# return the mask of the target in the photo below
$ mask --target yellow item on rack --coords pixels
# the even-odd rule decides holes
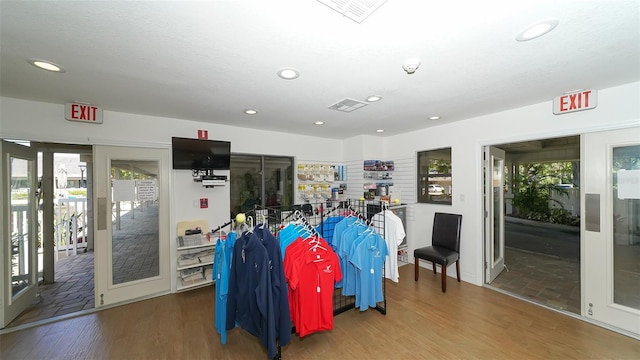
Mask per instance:
[[[245,222],[246,218],[246,217],[244,213],[240,213],[238,214],[237,214],[235,219],[238,224],[241,224]]]

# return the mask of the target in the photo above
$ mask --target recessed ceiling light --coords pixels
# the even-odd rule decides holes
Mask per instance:
[[[530,25],[517,35],[516,38],[517,41],[526,41],[534,39],[543,35],[553,30],[559,23],[558,19],[552,18],[542,20]]]
[[[366,101],[371,102],[376,102],[382,99],[380,96],[374,96],[376,95],[367,97]]]
[[[427,119],[431,120],[436,120],[440,119],[440,116],[432,116]]]
[[[378,133],[381,133],[385,131],[383,129],[379,129],[375,131]]]
[[[37,67],[48,71],[62,73],[66,71],[60,66],[51,62],[42,60],[34,59],[28,59],[27,62],[32,65]]]
[[[298,70],[293,68],[284,68],[282,69],[281,69],[277,72],[278,76],[282,78],[283,79],[290,80],[298,78],[300,74]]]
[[[316,125],[322,125],[325,123],[322,121],[317,121],[313,123]]]
[[[248,115],[253,115],[257,114],[257,111],[252,109],[248,109],[243,112]]]

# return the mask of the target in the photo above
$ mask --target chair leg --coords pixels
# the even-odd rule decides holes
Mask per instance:
[[[436,274],[436,263],[434,262],[432,262],[433,273]]]
[[[441,270],[442,276],[442,291],[443,293],[446,292],[446,266],[444,265],[441,266],[442,272]]]
[[[459,260],[456,261],[456,265],[457,281],[459,282],[461,281],[460,277],[460,273]]]
[[[416,257],[414,257],[414,265],[415,277],[414,275],[415,281],[418,281],[419,275],[419,259]]]

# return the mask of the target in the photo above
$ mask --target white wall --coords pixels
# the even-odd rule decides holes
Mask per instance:
[[[173,173],[172,204],[174,224],[180,221],[186,221],[200,219],[204,219],[208,221],[210,230],[229,221],[230,195],[230,187],[228,183],[223,186],[217,186],[210,188],[203,188],[200,182],[194,182],[192,175],[190,170],[174,170]],[[204,209],[200,208],[200,199],[204,199],[208,200],[208,208]],[[216,170],[215,174],[229,176],[229,171],[220,171]]]
[[[210,139],[232,141],[232,152],[237,153],[296,156],[321,161],[334,161],[342,158],[342,141],[322,138],[250,129],[178,119],[131,114],[104,110],[104,124],[88,124],[64,120],[64,105],[38,102],[4,97],[0,97],[0,138],[28,139],[34,141],[43,141],[80,144],[96,144],[146,146],[170,146],[172,136],[196,138],[198,129],[208,130]],[[323,151],[317,151],[320,147]]]
[[[64,105],[38,102],[2,97],[0,101],[0,138],[18,139],[76,144],[91,144],[129,146],[144,146],[170,149],[171,136],[196,138],[198,129],[208,130],[209,139],[231,141],[231,152],[238,153],[289,156],[305,159],[310,162],[340,162],[342,158],[342,141],[330,139],[281,133],[205,123],[185,120],[108,111],[103,111],[104,124],[88,124],[64,120]],[[179,220],[200,219],[207,219],[212,227],[228,222],[229,195],[229,186],[205,189],[199,183],[194,183],[189,171],[172,171],[172,224]],[[205,197],[209,199],[210,206],[207,210],[194,206],[194,201]]]
[[[483,281],[482,254],[483,223],[482,214],[482,146],[486,145],[563,136],[608,129],[640,125],[640,82],[598,91],[598,105],[596,109],[557,116],[552,114],[552,94],[547,102],[390,137],[360,136],[341,141],[337,140],[248,129],[182,120],[105,111],[103,125],[75,123],[64,120],[64,106],[9,98],[0,98],[0,138],[24,139],[66,143],[169,147],[171,136],[196,137],[198,129],[208,130],[210,139],[232,141],[232,152],[289,156],[308,162],[342,163],[348,166],[349,188],[350,197],[362,193],[362,161],[366,159],[395,160],[398,165],[393,179],[402,185],[403,202],[409,202],[407,234],[410,250],[429,243],[434,211],[443,211],[463,214],[461,275],[463,280],[480,285]],[[416,151],[452,147],[454,197],[452,205],[415,204]],[[228,197],[228,187],[209,189],[200,188],[184,174],[174,171],[172,178],[173,200],[172,223],[184,216],[195,217],[204,213],[193,207],[193,200],[202,196],[208,196],[211,205]],[[206,212],[211,226],[225,222],[227,213]]]
[[[75,144],[108,145],[162,148],[170,152],[171,136],[196,138],[198,129],[208,130],[209,139],[231,141],[231,151],[235,153],[287,156],[291,156],[314,163],[318,162],[339,163],[342,158],[342,141],[337,140],[249,129],[176,119],[132,114],[110,111],[104,111],[102,124],[88,124],[64,120],[64,105],[46,103],[10,98],[0,97],[0,138]],[[178,221],[204,219],[208,221],[210,230],[229,221],[230,195],[230,184],[205,189],[200,183],[194,182],[189,170],[173,170],[170,178],[171,184],[170,233],[172,254],[171,263],[173,268],[175,261],[175,243],[176,229],[175,225]],[[209,208],[201,209],[199,204],[200,198],[208,198]],[[228,172],[216,171],[216,174],[228,175]],[[175,290],[175,278],[171,287]]]
[[[410,255],[415,248],[429,245],[434,211],[459,213],[463,215],[461,238],[461,275],[462,279],[479,285],[483,283],[483,228],[482,205],[483,198],[482,179],[482,146],[487,145],[572,135],[594,131],[640,125],[640,83],[636,82],[622,86],[598,91],[598,107],[592,110],[560,115],[552,115],[552,101],[493,114],[386,138],[385,141],[386,159],[414,158],[414,165],[417,151],[452,147],[452,183],[454,195],[452,205],[414,204],[409,209],[410,219],[407,232]],[[413,178],[415,190],[415,174]]]

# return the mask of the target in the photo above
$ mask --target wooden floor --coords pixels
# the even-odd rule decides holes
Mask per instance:
[[[399,284],[388,282],[386,287],[387,315],[374,311],[350,310],[335,317],[334,330],[310,335],[301,339],[296,336],[289,345],[282,347],[282,359],[566,359],[640,359],[640,341],[506,295],[492,290],[449,279],[446,295],[440,291],[439,275],[422,268],[418,284],[413,279],[413,267],[409,265],[400,268],[401,280]],[[220,359],[266,359],[266,350],[256,338],[238,328],[229,332],[226,346],[222,345],[214,326],[214,287],[208,287],[188,292],[164,296],[49,324],[0,335],[0,359]]]

